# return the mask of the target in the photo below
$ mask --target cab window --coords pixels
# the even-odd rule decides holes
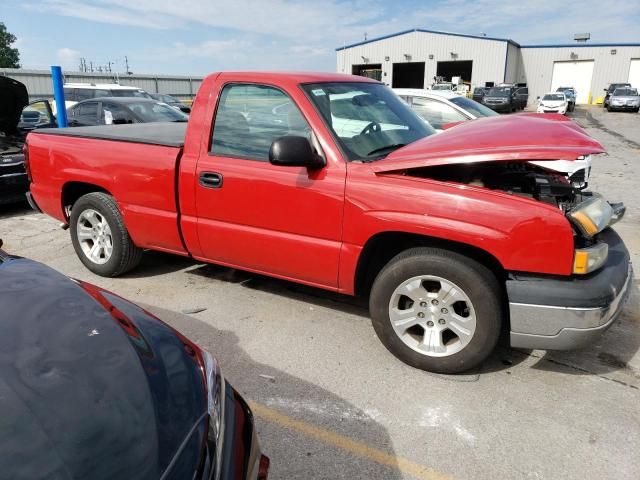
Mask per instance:
[[[267,161],[270,148],[275,139],[285,136],[299,136],[309,138],[311,130],[300,111],[286,94],[277,88],[262,85],[233,84],[223,87],[215,116],[210,152],[214,155],[227,157]]]

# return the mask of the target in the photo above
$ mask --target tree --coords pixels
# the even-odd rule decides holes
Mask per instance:
[[[11,45],[17,40],[15,36],[9,32],[8,32],[4,23],[0,21],[0,68],[20,68],[19,59],[19,52],[17,48],[12,48]]]

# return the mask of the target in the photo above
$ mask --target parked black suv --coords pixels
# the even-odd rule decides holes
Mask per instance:
[[[616,88],[627,87],[631,87],[631,83],[613,83],[609,85],[609,87],[604,89],[605,93],[605,95],[603,105],[604,108],[607,108],[609,104],[609,100],[611,95],[615,90]]]
[[[528,87],[500,86],[490,88],[483,98],[481,103],[497,112],[513,112],[519,109],[523,109],[526,107],[528,99]]]
[[[489,89],[488,87],[475,87],[473,93],[473,97],[472,95],[473,100],[479,103],[482,103],[482,101]]]

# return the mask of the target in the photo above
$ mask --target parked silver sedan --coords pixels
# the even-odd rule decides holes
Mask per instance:
[[[626,87],[622,87],[614,90],[609,100],[607,107],[606,106],[607,111],[620,110],[629,110],[637,113],[640,109],[640,96],[636,88]]]

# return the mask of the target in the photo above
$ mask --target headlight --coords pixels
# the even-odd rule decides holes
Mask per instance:
[[[576,249],[574,256],[573,274],[588,274],[600,268],[606,262],[608,255],[608,244],[604,243],[599,243],[591,247],[582,249]]]
[[[225,381],[217,362],[211,354],[205,350],[201,350],[203,357],[205,368],[205,375],[207,390],[208,411],[210,416],[208,437],[210,441],[214,443],[216,448],[215,463],[215,472],[214,479],[219,479],[220,474],[222,447],[222,439],[224,431],[224,411]]]
[[[594,195],[592,198],[578,205],[568,213],[569,217],[573,222],[587,237],[591,237],[600,232],[610,224],[613,214],[613,210],[609,203],[605,201],[600,195]]]

